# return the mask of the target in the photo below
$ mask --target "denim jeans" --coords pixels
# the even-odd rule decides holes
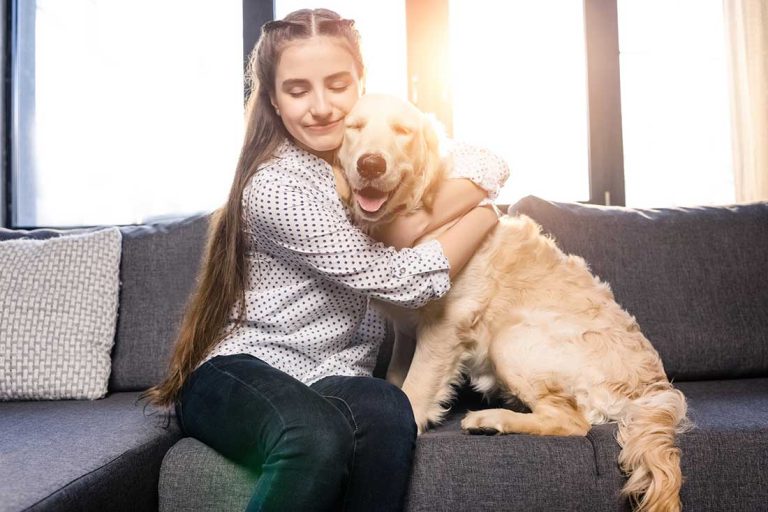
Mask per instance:
[[[400,389],[384,380],[370,377],[329,376],[309,386],[251,355],[236,354],[214,357],[195,370],[186,381],[176,404],[176,413],[185,434],[196,438],[230,459],[258,473],[259,479],[246,511],[312,511],[317,510],[380,511],[402,509],[409,478],[417,429],[408,399]]]

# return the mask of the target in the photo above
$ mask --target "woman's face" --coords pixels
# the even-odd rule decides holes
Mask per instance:
[[[321,157],[339,147],[344,133],[344,118],[360,97],[361,83],[352,56],[341,38],[325,36],[315,36],[308,39],[291,42],[282,52],[277,65],[275,91],[272,101],[288,131],[299,146]]]

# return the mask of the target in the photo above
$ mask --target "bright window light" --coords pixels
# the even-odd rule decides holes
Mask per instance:
[[[733,180],[727,65],[722,0],[619,0],[618,4],[626,198],[628,206],[651,207],[733,203],[735,199]]]
[[[455,138],[485,146],[503,156],[511,167],[511,175],[499,198],[498,203],[512,203],[529,193],[553,200],[587,200],[589,196],[586,68],[583,8],[581,0],[486,0],[482,1],[452,0],[449,5],[454,133]]]
[[[225,202],[242,141],[243,123],[242,9],[241,0],[217,1],[214,9],[206,0],[40,0],[19,2],[20,14],[34,30],[20,33],[20,88],[17,92],[23,112],[19,122],[19,143],[15,180],[19,204],[15,224],[57,226],[142,223],[150,218],[214,210]]]

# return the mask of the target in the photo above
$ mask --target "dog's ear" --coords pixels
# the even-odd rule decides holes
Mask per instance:
[[[440,183],[444,177],[445,169],[444,163],[445,131],[442,125],[433,114],[422,114],[421,133],[421,152],[423,159],[421,168],[422,170],[422,179],[426,186],[422,198],[422,202],[424,207],[427,211],[431,211],[436,191]]]

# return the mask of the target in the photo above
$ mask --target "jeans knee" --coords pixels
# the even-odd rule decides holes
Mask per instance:
[[[322,415],[315,415],[302,424],[289,427],[286,432],[285,443],[294,454],[309,459],[319,466],[328,468],[337,465],[341,461],[350,461],[354,444],[354,431],[341,414],[334,410]]]
[[[377,401],[370,406],[371,424],[376,425],[377,430],[385,431],[389,434],[401,437],[415,439],[417,432],[413,411],[407,395],[398,387],[386,381],[381,381]]]

